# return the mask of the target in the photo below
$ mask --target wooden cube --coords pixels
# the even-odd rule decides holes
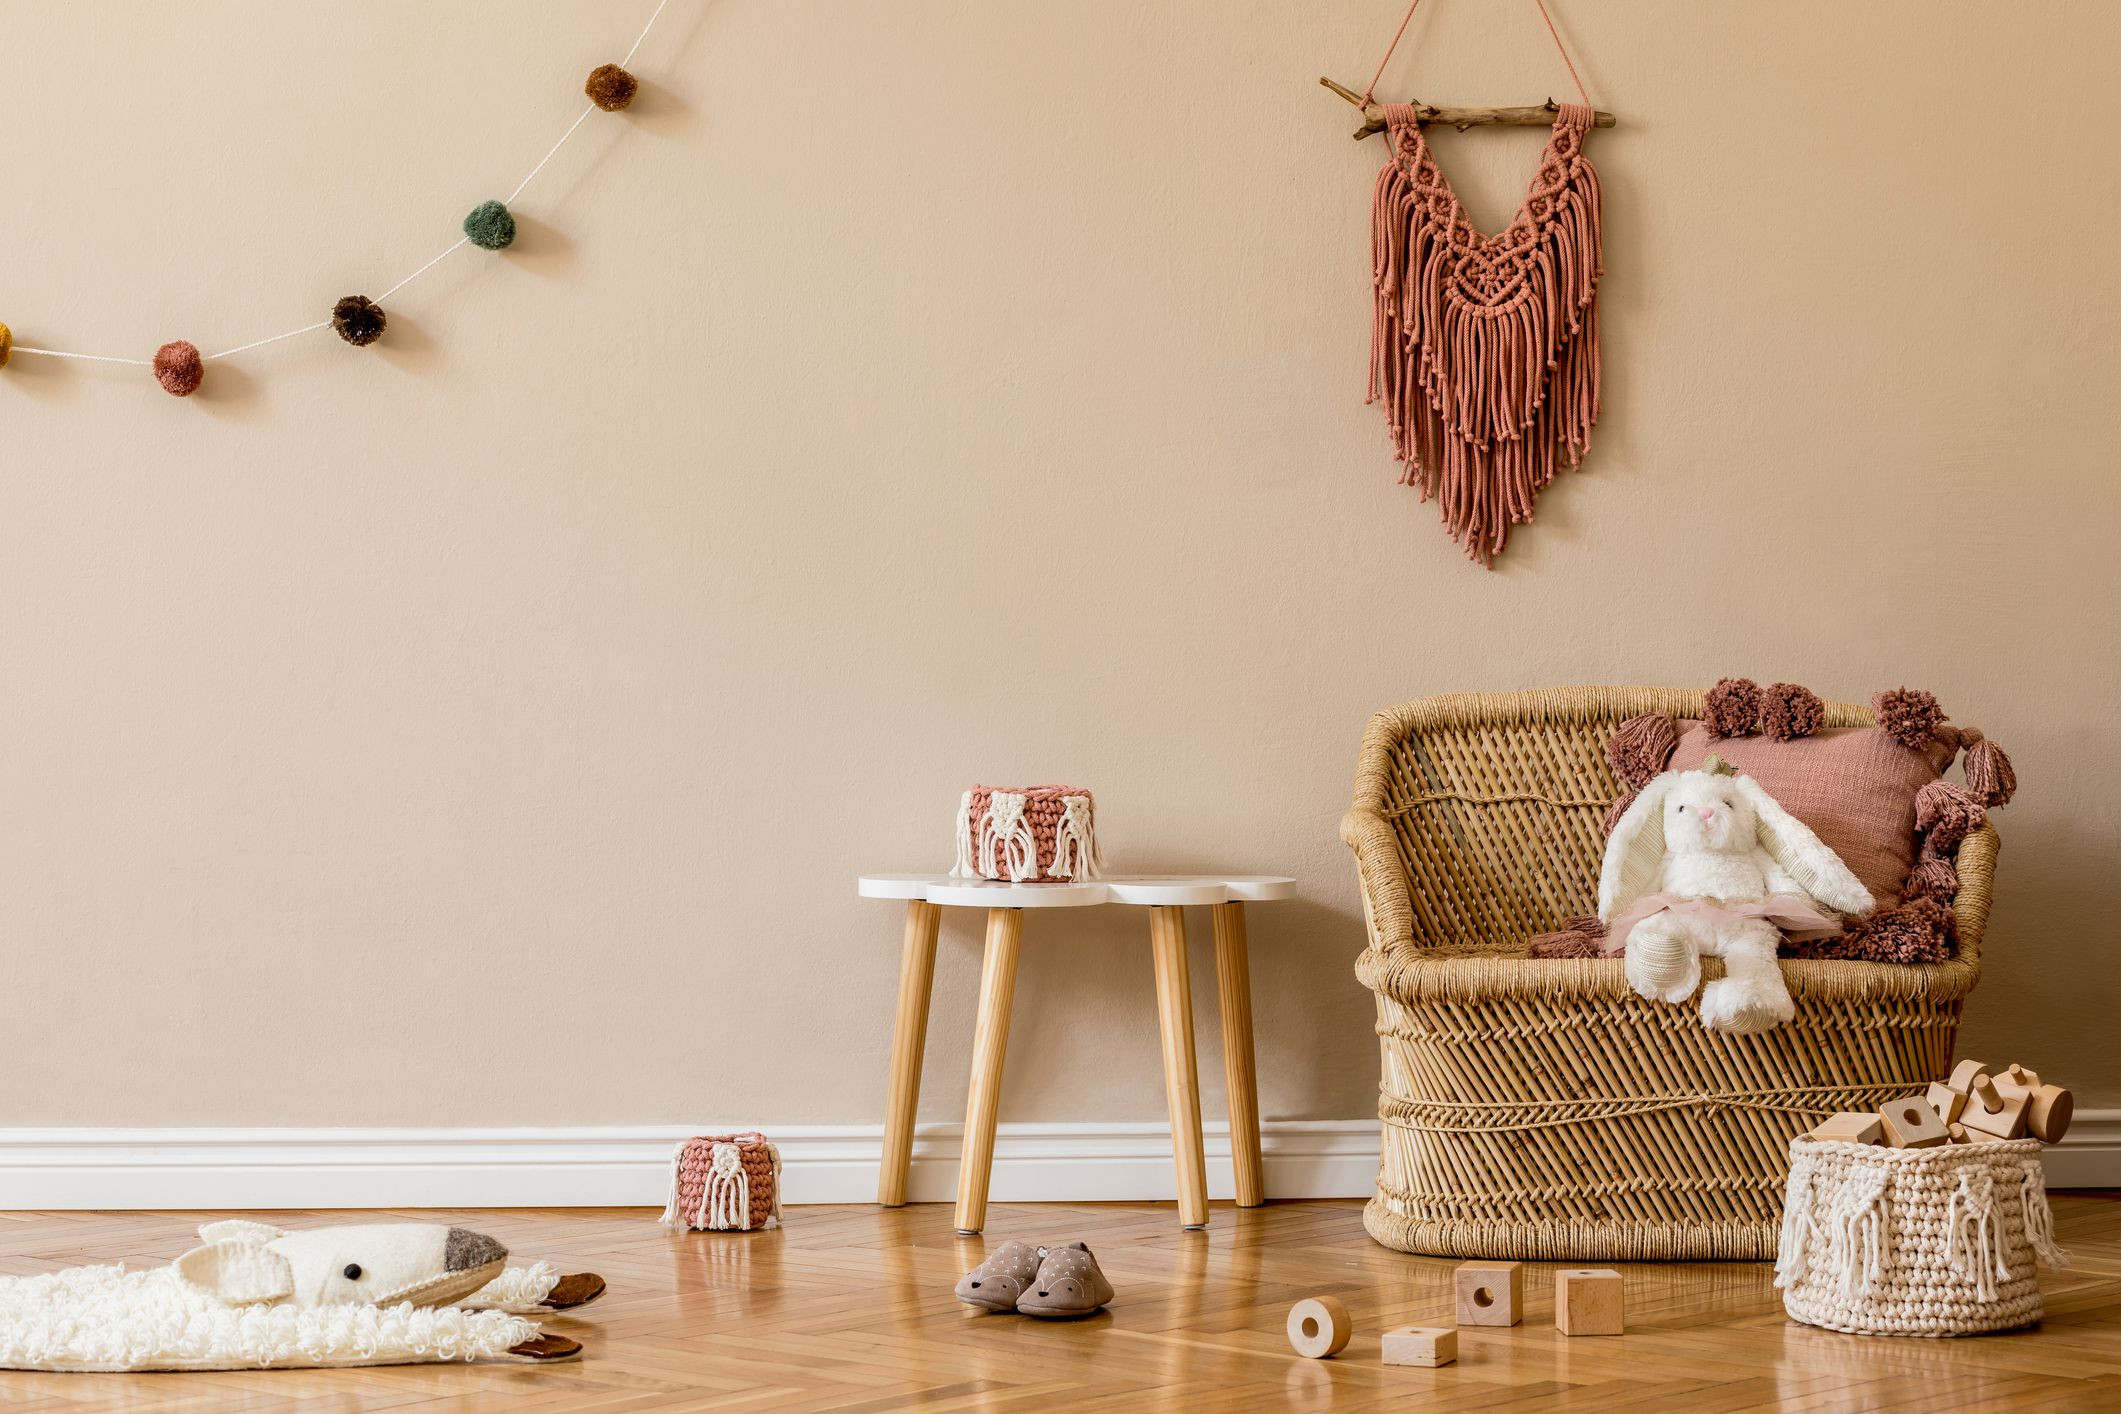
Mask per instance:
[[[1624,1333],[1624,1283],[1620,1273],[1610,1269],[1564,1269],[1555,1274],[1555,1320],[1557,1328],[1566,1336],[1620,1335]]]
[[[1989,1080],[1983,1079],[1975,1085],[1959,1120],[1969,1129],[2000,1139],[2014,1139],[2024,1137],[2027,1131],[2030,1097],[2023,1091],[2004,1092]]]
[[[1457,1333],[1455,1329],[1435,1327],[1400,1327],[1387,1332],[1382,1336],[1382,1360],[1388,1365],[1435,1367],[1453,1363],[1457,1356]]]
[[[1460,1264],[1455,1273],[1457,1322],[1459,1326],[1511,1326],[1521,1322],[1523,1302],[1522,1264],[1514,1261],[1477,1261]]]
[[[2041,1080],[2038,1073],[2014,1062],[2004,1072],[1993,1077],[1994,1082],[2001,1088],[2014,1088],[2027,1091],[2033,1091],[2040,1088]]]
[[[1949,1088],[1965,1093],[1970,1093],[1976,1083],[1989,1078],[1989,1073],[1986,1067],[1979,1062],[1971,1060],[1961,1060],[1955,1067],[1950,1077],[1945,1083]]]
[[[1821,1140],[1830,1140],[1863,1144],[1877,1144],[1881,1142],[1882,1125],[1878,1114],[1871,1112],[1841,1112],[1815,1126],[1806,1137]]]
[[[1896,1148],[1927,1148],[1949,1143],[1949,1135],[1945,1122],[1923,1097],[1913,1096],[1889,1102],[1878,1110],[1886,1144]]]
[[[1926,1100],[1948,1126],[1959,1119],[1967,1098],[1964,1092],[1952,1089],[1947,1083],[1933,1082],[1928,1086],[1925,1096]]]

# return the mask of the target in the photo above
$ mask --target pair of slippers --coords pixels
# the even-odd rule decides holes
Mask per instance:
[[[1113,1298],[1114,1291],[1084,1242],[1051,1248],[1012,1241],[1005,1243],[957,1283],[956,1296],[961,1301],[987,1311],[1014,1311],[1049,1319],[1075,1319],[1093,1314]]]

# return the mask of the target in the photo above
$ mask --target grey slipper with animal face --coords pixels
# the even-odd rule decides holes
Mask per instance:
[[[1046,1250],[1032,1287],[1022,1294],[1015,1308],[1024,1314],[1051,1319],[1071,1319],[1091,1315],[1113,1299],[1114,1292],[1085,1243],[1077,1242]]]
[[[960,1301],[990,1311],[1008,1311],[1017,1309],[1019,1297],[1029,1289],[1039,1270],[1045,1250],[1011,1240],[1002,1244],[979,1265],[965,1275],[956,1286],[955,1294]]]

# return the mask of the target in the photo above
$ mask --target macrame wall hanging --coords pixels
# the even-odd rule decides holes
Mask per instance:
[[[1443,108],[1413,103],[1379,104],[1372,95],[1421,0],[1413,0],[1369,84],[1360,95],[1324,77],[1320,82],[1363,111],[1365,122],[1354,137],[1386,132],[1391,149],[1374,188],[1372,226],[1373,331],[1367,402],[1382,402],[1404,483],[1437,500],[1443,524],[1470,557],[1487,567],[1506,544],[1510,526],[1532,520],[1535,498],[1562,466],[1579,467],[1601,404],[1597,298],[1602,268],[1600,183],[1582,148],[1589,128],[1613,126],[1613,115],[1595,110],[1542,0],[1535,1],[1582,101],[1515,108]],[[1425,124],[1552,126],[1526,198],[1507,228],[1490,236],[1477,231],[1423,137]]]

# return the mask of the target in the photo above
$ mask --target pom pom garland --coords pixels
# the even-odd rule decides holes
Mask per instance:
[[[1665,769],[1677,745],[1678,733],[1674,721],[1664,713],[1649,713],[1632,718],[1620,725],[1606,743],[1606,756],[1617,776],[1628,785],[1638,789]]]
[[[1925,691],[1903,687],[1878,693],[1873,697],[1873,707],[1878,727],[1910,750],[1920,750],[1930,741],[1946,718],[1933,695]]]
[[[629,107],[638,92],[638,80],[620,65],[607,63],[599,66],[590,73],[584,87],[585,94],[597,108],[607,112],[621,111]]]
[[[163,344],[155,354],[152,366],[156,378],[165,391],[176,397],[188,397],[197,390],[203,381],[203,360],[197,347],[188,341],[178,340]]]
[[[12,332],[4,322],[0,322],[0,369],[4,369],[9,361],[13,346]]]
[[[1941,780],[1922,786],[1915,798],[1917,830],[1925,836],[1925,853],[1950,854],[1970,834],[1982,827],[1986,818],[1986,811],[1980,800],[1963,787]]]
[[[369,345],[381,337],[387,325],[387,317],[382,307],[364,296],[352,295],[340,299],[333,307],[331,323],[336,333],[348,343],[357,346]]]
[[[2010,759],[1999,746],[1988,740],[1976,729],[1968,728],[1961,733],[1966,745],[1963,770],[1968,788],[1986,807],[2007,805],[2017,790],[2017,779]]]
[[[1773,741],[1786,741],[1811,735],[1824,721],[1824,705],[1821,699],[1807,688],[1793,683],[1773,683],[1766,689],[1761,702],[1758,724],[1763,733]]]
[[[1719,680],[1705,697],[1703,721],[1710,737],[1743,737],[1755,734],[1761,711],[1761,690],[1753,680],[1742,678],[1725,678]]]
[[[498,200],[488,200],[469,212],[463,223],[464,236],[475,245],[488,250],[506,249],[516,237],[516,221],[506,206]]]

